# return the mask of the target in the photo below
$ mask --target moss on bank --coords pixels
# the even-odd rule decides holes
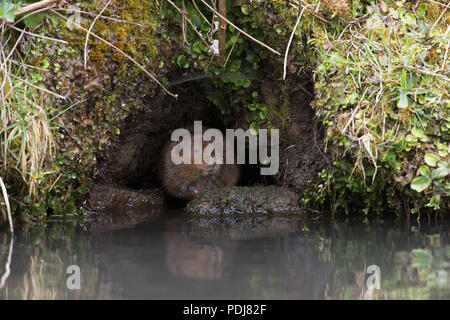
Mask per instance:
[[[70,22],[78,23],[88,30],[95,16],[106,5],[101,1],[81,3],[74,2],[55,11],[47,11],[33,27],[32,33],[66,41],[62,43],[26,35],[22,48],[29,48],[30,53],[22,62],[40,69],[13,66],[11,70],[21,76],[32,78],[33,82],[65,98],[59,99],[50,94],[29,88],[28,95],[40,93],[43,118],[54,146],[53,153],[46,149],[34,150],[41,159],[35,170],[39,173],[32,182],[19,176],[28,176],[29,167],[17,167],[15,153],[19,153],[26,137],[18,135],[10,142],[8,152],[2,156],[2,175],[6,180],[12,206],[16,216],[26,218],[80,214],[82,209],[74,201],[88,191],[96,174],[97,158],[105,147],[118,138],[122,120],[132,113],[145,108],[141,97],[155,94],[156,84],[116,50],[90,35],[87,68],[83,67],[86,33]],[[114,19],[98,18],[92,31],[134,58],[146,69],[159,71],[159,59],[155,59],[156,53],[156,32],[159,16],[154,1],[142,1],[112,2],[103,14]],[[6,136],[12,136],[12,129],[4,121],[1,127]],[[24,127],[25,132],[36,131],[36,125]],[[8,30],[15,39],[21,34],[13,30]],[[25,52],[16,50],[13,57],[21,55]],[[21,91],[16,90],[12,96],[20,97]],[[36,106],[27,104],[29,108],[36,111]],[[60,14],[70,20],[64,19],[56,13]]]
[[[285,0],[263,0],[259,1],[227,1],[227,17],[246,32],[283,54],[299,14],[303,13],[287,56],[287,73],[293,74],[306,70],[313,71],[315,83],[314,111],[327,127],[327,149],[333,156],[335,169],[322,171],[304,197],[304,201],[335,210],[352,206],[365,212],[398,209],[406,204],[407,212],[416,212],[421,208],[448,209],[449,176],[449,83],[448,52],[450,16],[441,5],[427,1],[324,1],[308,0],[309,7],[298,8],[296,2]],[[120,136],[120,126],[128,116],[146,108],[146,102],[158,91],[156,84],[120,53],[91,36],[88,43],[89,59],[86,70],[83,65],[85,32],[67,25],[67,21],[49,11],[33,26],[27,25],[33,33],[66,40],[66,44],[25,35],[19,47],[23,62],[46,70],[11,65],[11,69],[15,74],[65,97],[65,101],[28,86],[25,92],[30,113],[22,119],[19,113],[3,122],[1,130],[9,144],[9,151],[2,150],[0,175],[5,178],[17,215],[30,213],[29,217],[80,213],[74,201],[88,191],[97,172],[97,161]],[[201,14],[190,1],[183,1],[194,28],[206,36],[204,42],[168,1],[112,1],[103,14],[114,19],[98,18],[92,31],[128,54],[159,78],[163,78],[175,70],[179,72],[201,70],[215,76],[208,83],[208,97],[231,123],[235,121],[255,129],[290,124],[289,111],[297,106],[288,104],[285,86],[278,104],[264,101],[261,80],[282,78],[284,57],[273,53],[246,37],[235,28],[227,26],[226,65],[219,65],[208,46],[218,37],[202,16],[215,23],[210,11],[197,1]],[[24,135],[17,135],[10,123],[28,123],[28,119],[40,119],[51,132],[48,136],[53,142],[46,149],[30,148],[39,156],[32,172],[31,158],[21,167],[18,154],[23,151]],[[97,0],[89,3],[68,2],[93,15],[64,10],[56,11],[88,27],[107,2]],[[12,105],[25,105],[19,99],[24,91],[11,80],[9,88],[15,88]],[[9,46],[21,35],[14,29]],[[39,127],[24,125],[26,133]],[[176,0],[174,4],[182,8],[183,2]],[[15,61],[21,61],[18,53],[14,53]]]

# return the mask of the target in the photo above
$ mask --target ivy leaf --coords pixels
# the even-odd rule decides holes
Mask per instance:
[[[189,66],[189,61],[188,63],[187,59],[185,55],[180,55],[177,59],[177,63],[180,68],[188,68]]]
[[[243,4],[241,7],[242,14],[243,13],[246,15],[250,14],[249,13],[249,9],[247,4]]]
[[[250,104],[247,105],[247,106],[249,110],[254,111],[256,110],[258,106],[256,105],[258,104],[252,103]]]
[[[259,126],[256,122],[252,122],[250,125],[250,131],[252,135],[257,135],[259,131],[260,127]]]
[[[419,169],[420,172],[422,176],[430,177],[430,172],[429,168],[425,165],[422,165]]]
[[[438,161],[438,159],[434,154],[428,153],[427,153],[424,158],[426,164],[428,164],[430,166],[435,167]]]
[[[421,177],[416,177],[411,183],[411,189],[412,189],[418,192],[421,192],[426,189],[430,185],[432,181],[430,177],[426,176],[419,176]]]
[[[22,11],[21,10],[21,9],[10,1],[2,1],[0,4],[0,19],[5,19],[6,21],[11,23],[15,21],[15,17],[14,13]]]
[[[229,70],[232,72],[238,71],[240,68],[242,63],[240,59],[239,59],[232,61],[231,66],[230,64]]]
[[[432,179],[440,179],[445,177],[450,174],[450,168],[448,164],[443,162],[439,162],[438,167],[438,168],[433,170],[431,174]]]

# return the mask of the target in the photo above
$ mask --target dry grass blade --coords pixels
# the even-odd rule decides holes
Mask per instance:
[[[199,37],[208,48],[210,45],[203,37],[199,31],[197,29],[190,19],[186,17],[186,13],[175,5],[172,1],[168,0],[166,1],[170,4],[182,15],[183,19],[183,20],[187,21]]]
[[[34,37],[42,38],[48,40],[65,44],[68,44],[68,42],[64,40],[48,37],[36,34],[22,29],[16,27],[12,25],[8,26],[13,29],[24,33],[30,35]]]
[[[32,11],[39,9],[53,3],[57,2],[59,0],[44,0],[26,6],[22,8],[23,9],[19,12],[15,13],[15,15],[19,15]]]
[[[290,47],[294,36],[297,29],[302,16],[304,12],[310,5],[309,4],[303,8],[300,14],[292,31],[286,50],[284,60],[284,66],[283,79],[284,81],[286,77],[287,63],[287,59]]]
[[[2,192],[3,199],[5,203],[7,213],[8,217],[9,225],[11,234],[12,233],[14,233],[14,229],[13,224],[11,210],[9,201],[8,194],[6,187],[1,176],[0,177],[0,185]]]
[[[59,11],[64,11],[75,12],[91,16],[100,16],[98,17],[107,20],[109,20],[120,23],[129,24],[135,25],[143,28],[147,28],[150,26],[139,23],[125,20],[119,19],[112,17],[108,16],[98,15],[97,14],[81,10],[70,9],[64,8],[55,8],[52,10]]]
[[[9,77],[10,76],[25,83],[30,86],[42,91],[50,94],[60,99],[64,100],[67,99],[63,96],[49,90],[45,88],[37,86],[21,78],[16,76],[13,74],[9,73]]]
[[[90,27],[86,35],[85,45],[84,50],[84,67],[86,70],[87,66],[88,50],[88,44],[89,36],[93,27],[101,14],[104,12],[111,2],[113,0],[109,0],[107,3],[100,12],[94,19],[90,26]]]

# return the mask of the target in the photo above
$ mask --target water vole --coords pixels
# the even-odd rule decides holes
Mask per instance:
[[[235,164],[222,164],[218,163],[208,164],[204,162],[198,164],[194,164],[193,158],[195,154],[202,151],[194,148],[194,139],[191,134],[191,143],[192,147],[191,154],[191,164],[173,164],[171,157],[172,148],[179,143],[170,141],[163,147],[160,163],[159,173],[162,184],[165,190],[170,194],[175,197],[187,200],[191,200],[196,196],[206,190],[212,189],[220,187],[232,186],[236,185],[239,179],[239,167]],[[203,141],[203,151],[211,143]],[[214,160],[217,156],[214,151],[211,155]],[[223,153],[223,162],[225,162],[225,153]]]

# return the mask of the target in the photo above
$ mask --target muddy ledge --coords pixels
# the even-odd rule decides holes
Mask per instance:
[[[89,209],[93,211],[92,218],[83,228],[86,231],[93,232],[117,230],[134,226],[143,221],[161,216],[164,211],[164,196],[162,191],[158,189],[140,191],[134,190],[124,187],[117,187],[112,185],[102,184],[97,184],[91,189],[89,200]]]

